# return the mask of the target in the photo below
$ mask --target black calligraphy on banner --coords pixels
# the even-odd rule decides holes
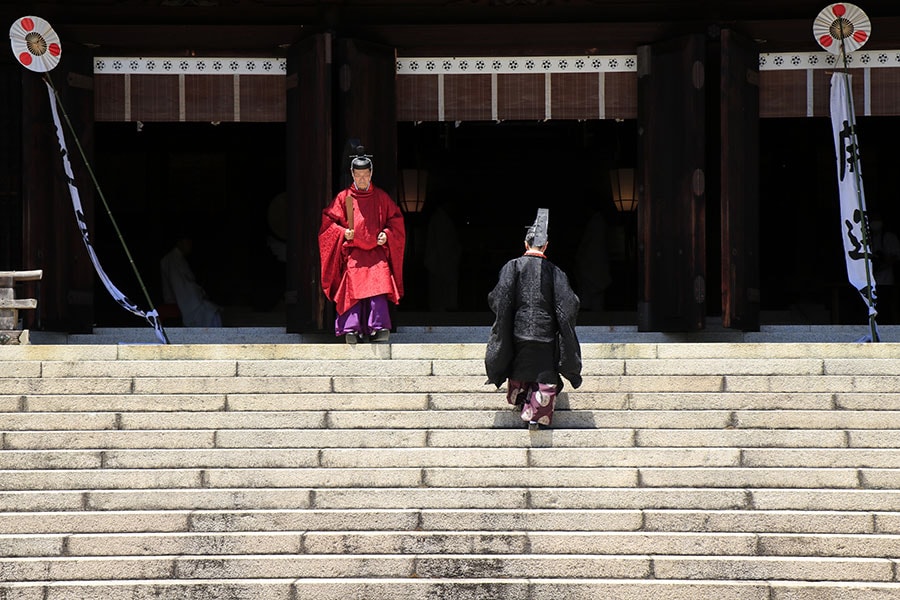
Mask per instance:
[[[862,240],[854,233],[862,228],[867,226],[863,221],[862,213],[857,208],[853,212],[853,223],[849,220],[845,220],[845,225],[847,229],[847,236],[852,246],[848,251],[848,256],[853,260],[865,260],[867,257]]]
[[[842,128],[840,132],[840,140],[839,144],[843,152],[843,157],[839,160],[841,165],[839,179],[843,181],[847,172],[852,173],[856,172],[855,168],[859,160],[859,150],[853,130],[848,121],[844,120]]]
[[[867,225],[865,196],[852,98],[849,92],[851,88],[851,75],[835,72],[832,76],[830,105],[837,173],[841,218],[840,222],[848,281],[860,294],[872,319],[877,315],[876,304],[876,285],[872,275],[871,253]]]

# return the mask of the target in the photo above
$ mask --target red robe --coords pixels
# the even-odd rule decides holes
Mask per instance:
[[[326,297],[335,302],[338,314],[343,314],[361,299],[384,294],[396,305],[403,294],[402,268],[405,244],[405,229],[403,217],[398,206],[386,192],[370,184],[368,190],[362,191],[352,187],[340,192],[329,207],[324,210],[318,238],[321,262],[321,282]],[[354,198],[354,238],[351,242],[344,239],[344,232],[348,227],[345,198],[351,194]],[[377,245],[377,236],[382,230],[387,233],[387,242],[382,246]]]

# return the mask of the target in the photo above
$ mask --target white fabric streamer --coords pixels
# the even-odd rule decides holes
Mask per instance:
[[[164,344],[168,343],[159,320],[158,313],[155,309],[148,312],[140,309],[127,298],[111,281],[100,264],[90,239],[78,190],[75,184],[74,174],[68,157],[68,153],[63,130],[60,122],[56,104],[55,92],[49,82],[45,82],[47,86],[52,114],[56,130],[69,192],[71,197],[76,220],[89,256],[100,279],[115,301],[125,309],[134,314],[146,319],[153,328],[159,341]]]
[[[851,285],[858,290],[867,306],[870,318],[876,316],[876,288],[871,260],[870,236],[867,229],[864,237],[862,229],[867,226],[865,198],[856,132],[855,113],[850,92],[852,81],[850,74],[835,72],[831,80],[830,109],[837,161],[837,170],[841,215],[841,228],[848,278]]]

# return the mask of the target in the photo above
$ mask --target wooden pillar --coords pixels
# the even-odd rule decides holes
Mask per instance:
[[[638,47],[638,245],[640,272],[638,288],[638,327],[640,331],[691,331],[704,329],[706,308],[705,175],[705,81],[706,73],[705,38],[700,34]]]
[[[346,155],[347,140],[358,139],[366,147],[366,152],[373,155],[373,183],[397,200],[397,122],[396,99],[396,60],[394,48],[354,39],[339,39],[336,44],[336,71],[338,79],[337,113],[335,117],[334,149],[341,154],[336,157],[335,166],[339,170],[335,193],[349,183],[349,159]]]
[[[22,73],[26,70],[8,54],[0,62],[0,108],[0,268],[18,268],[22,266],[22,207],[21,188],[22,166],[22,130],[21,85]]]
[[[299,42],[289,50],[287,65],[287,85],[286,136],[288,223],[286,290],[286,329],[290,332],[304,332],[322,329],[325,300],[320,284],[320,266],[317,235],[321,220],[321,211],[332,200],[332,92],[331,35],[318,34]]]
[[[759,233],[759,49],[754,41],[728,29],[721,31],[721,198],[722,310],[724,326],[749,331],[758,331],[760,326]]]

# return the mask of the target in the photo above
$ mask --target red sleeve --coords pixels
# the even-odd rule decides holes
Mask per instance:
[[[345,262],[343,255],[344,243],[344,232],[347,227],[347,222],[343,200],[345,193],[341,192],[330,206],[323,210],[321,224],[318,236],[321,266],[321,284],[326,297],[333,302],[343,275]]]
[[[388,194],[384,193],[382,197],[382,202],[384,207],[385,223],[384,229],[387,233],[388,239],[386,246],[388,251],[388,258],[390,269],[400,296],[404,294],[403,277],[403,262],[405,251],[405,238],[406,238],[404,217],[397,203],[392,200]]]

